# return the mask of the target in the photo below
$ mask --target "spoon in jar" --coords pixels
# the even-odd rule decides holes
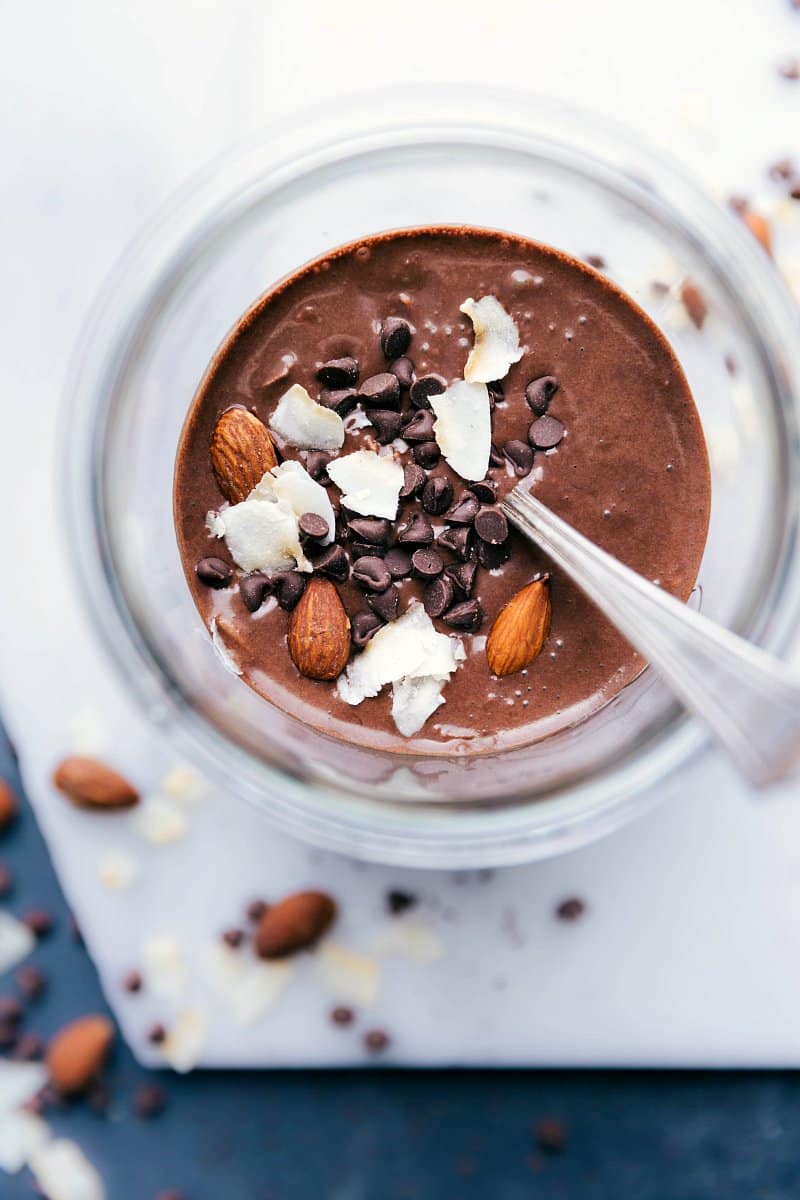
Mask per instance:
[[[788,665],[687,606],[629,568],[586,538],[519,485],[498,505],[510,521],[553,560],[607,616],[633,646],[649,661],[689,711],[703,719],[743,774],[755,785],[763,786],[787,777],[800,764],[800,675]]]

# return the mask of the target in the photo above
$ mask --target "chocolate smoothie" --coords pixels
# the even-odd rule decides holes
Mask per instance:
[[[192,403],[177,452],[174,519],[191,595],[227,664],[266,700],[329,735],[386,750],[469,754],[532,742],[597,711],[635,677],[645,664],[598,609],[538,551],[507,526],[496,502],[520,481],[562,517],[626,564],[684,600],[693,589],[706,539],[710,501],[709,469],[700,421],[681,368],[660,332],[631,300],[594,270],[548,247],[510,235],[462,227],[414,229],[365,238],[314,261],[272,289],[242,318],[214,359]]]

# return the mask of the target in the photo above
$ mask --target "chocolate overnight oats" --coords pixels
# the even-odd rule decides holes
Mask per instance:
[[[706,538],[710,501],[709,469],[700,421],[681,368],[660,332],[634,303],[596,271],[548,247],[510,235],[462,227],[417,229],[373,236],[331,252],[281,282],[246,313],[215,357],[193,401],[179,444],[175,485],[175,518],[181,557],[194,599],[222,659],[265,699],[311,726],[362,746],[404,751],[474,753],[532,742],[598,710],[640,672],[644,661],[574,584],[508,525],[496,502],[519,483],[621,561],[685,600],[694,586]]]

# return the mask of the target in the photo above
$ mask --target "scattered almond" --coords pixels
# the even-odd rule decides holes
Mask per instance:
[[[325,893],[311,890],[292,894],[267,909],[260,919],[256,929],[254,939],[256,952],[261,958],[274,959],[286,957],[301,949],[309,947],[327,932],[336,917],[337,908],[333,899]]]
[[[302,597],[292,613],[288,630],[288,646],[291,657],[301,674],[314,680],[331,680],[340,675],[347,663],[350,651],[350,622],[335,585],[331,581],[315,575],[310,580]]]
[[[244,407],[236,406],[228,409],[219,417],[212,436],[210,452],[212,467],[218,487],[225,498],[233,505],[243,502],[267,472],[277,466],[277,459],[272,439],[265,425],[257,417]]]
[[[18,802],[15,793],[7,781],[0,779],[0,834],[12,825],[18,814]]]
[[[131,807],[139,801],[139,793],[123,776],[99,761],[88,757],[72,756],[62,761],[53,774],[53,784],[76,805],[83,808],[113,810]]]
[[[706,300],[698,286],[692,281],[687,279],[682,283],[680,294],[681,300],[690,319],[697,329],[702,329],[708,312]]]
[[[48,1047],[45,1060],[52,1082],[59,1091],[68,1094],[82,1091],[97,1078],[104,1064],[114,1038],[114,1028],[112,1022],[104,1015],[90,1014],[73,1021],[65,1026],[54,1035]]]
[[[764,216],[754,210],[748,209],[742,213],[742,219],[749,229],[759,242],[766,253],[772,256],[772,241],[770,224]]]
[[[496,676],[508,676],[530,665],[541,651],[549,632],[551,619],[551,603],[549,575],[545,575],[527,585],[514,595],[497,616],[488,636],[486,647],[487,660],[492,674]]]

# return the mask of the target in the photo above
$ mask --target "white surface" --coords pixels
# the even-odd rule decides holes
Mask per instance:
[[[184,176],[233,139],[310,100],[374,84],[429,79],[506,81],[577,101],[619,117],[684,159],[720,190],[757,191],[766,162],[800,148],[800,86],[780,82],[772,64],[790,51],[800,52],[800,19],[785,0],[675,0],[671,5],[554,0],[500,0],[491,7],[408,0],[399,13],[362,0],[335,5],[298,0],[291,4],[57,3],[42,5],[17,6],[0,43],[0,136],[3,150],[2,299],[3,427],[0,462],[5,512],[29,511],[31,524],[6,521],[0,647],[3,711],[20,749],[37,813],[124,1030],[140,1054],[147,1024],[190,1006],[212,1006],[205,1063],[297,1064],[363,1061],[357,1035],[328,1026],[323,1016],[332,997],[312,959],[303,960],[269,1014],[244,1029],[201,979],[204,948],[254,894],[269,897],[306,885],[329,887],[343,904],[336,942],[363,953],[391,931],[381,908],[384,888],[404,884],[422,893],[424,916],[445,950],[436,961],[383,956],[378,999],[360,1026],[379,1024],[392,1031],[395,1062],[754,1064],[800,1065],[797,1005],[800,959],[794,951],[800,907],[800,808],[790,791],[768,802],[752,800],[723,764],[709,760],[674,783],[667,802],[614,839],[556,862],[480,877],[419,876],[332,859],[278,838],[255,815],[221,794],[186,807],[188,833],[173,843],[153,845],[125,815],[103,819],[71,809],[47,786],[49,768],[76,741],[105,754],[148,790],[173,763],[139,722],[103,666],[66,589],[64,551],[52,467],[58,402],[66,365],[87,306],[126,241]],[[118,977],[139,960],[143,938],[173,933],[186,963],[171,973],[172,994],[121,997]],[[129,855],[139,867],[129,886],[110,891],[99,878],[108,854]],[[552,905],[571,892],[586,896],[591,912],[574,927],[553,921]]]

